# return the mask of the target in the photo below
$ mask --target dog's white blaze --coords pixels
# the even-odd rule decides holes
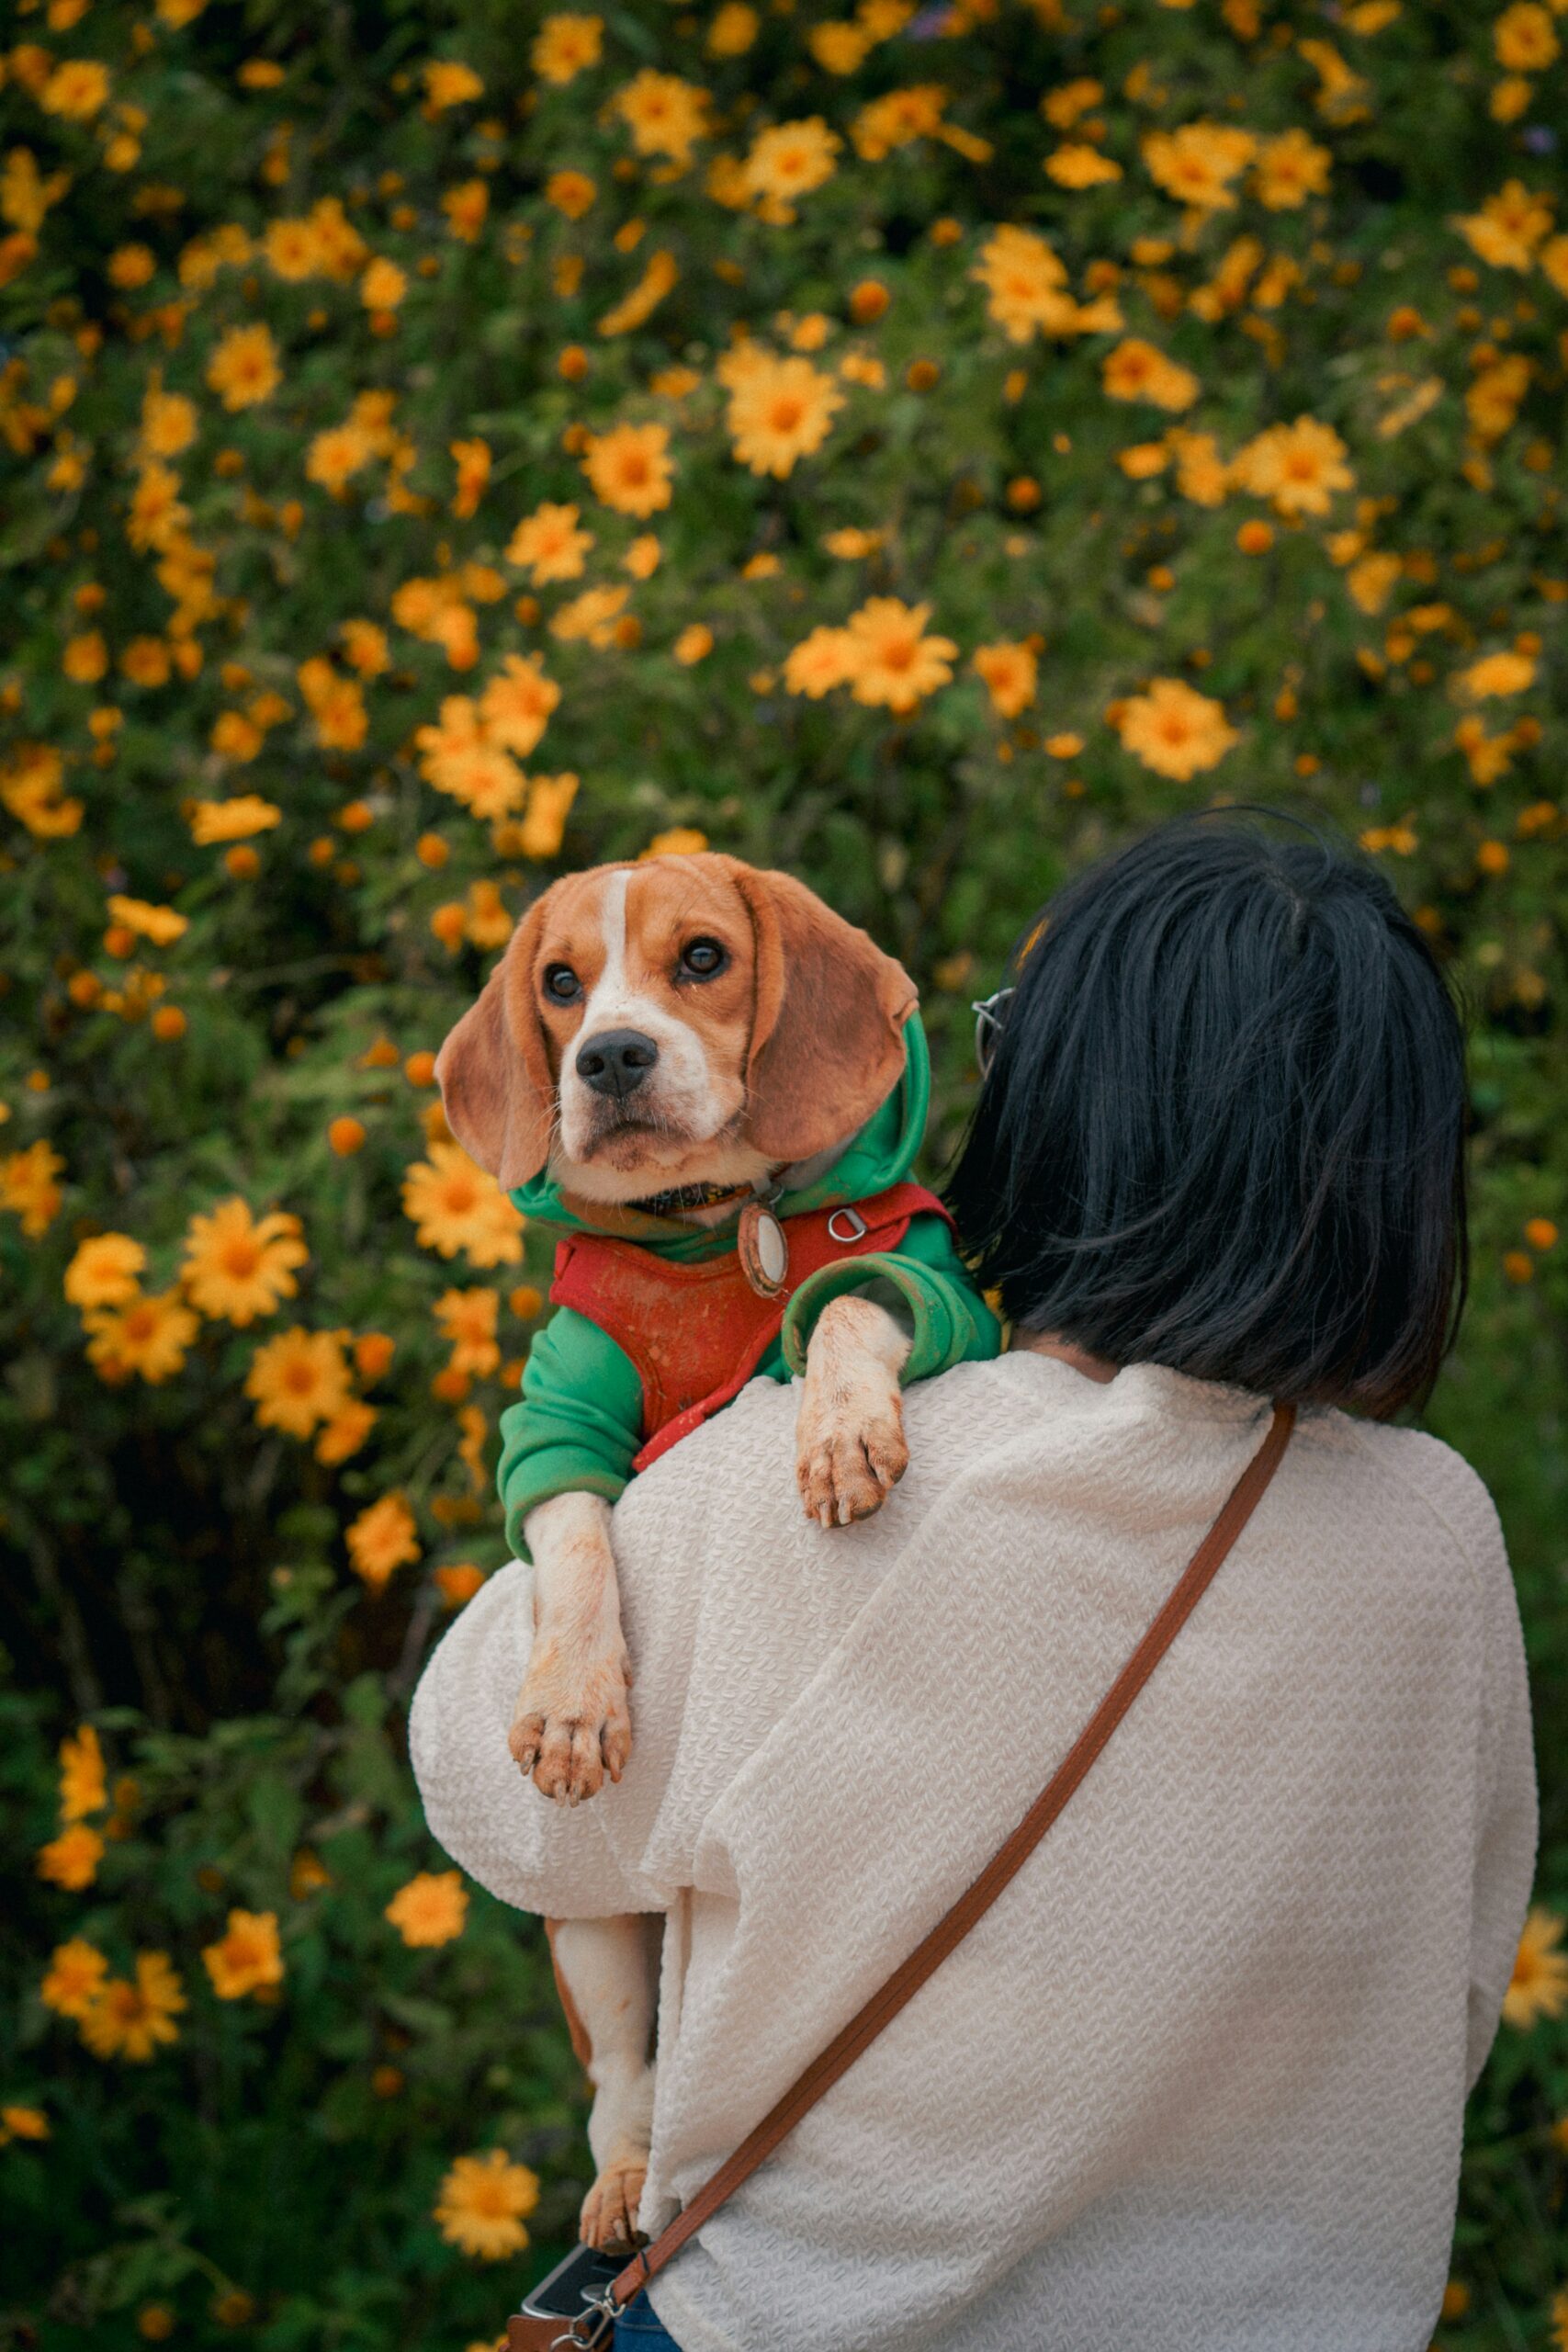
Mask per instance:
[[[628,968],[628,895],[634,871],[622,869],[607,876],[600,904],[600,921],[605,958],[601,976],[587,997],[576,1046],[563,1069],[560,1091],[562,1141],[574,1158],[588,1141],[593,1114],[588,1088],[576,1069],[576,1053],[596,1035],[614,1028],[635,1028],[653,1040],[660,1052],[657,1069],[644,1084],[645,1099],[672,1125],[695,1140],[716,1133],[726,1120],[701,1039],[690,1026],[632,985]]]

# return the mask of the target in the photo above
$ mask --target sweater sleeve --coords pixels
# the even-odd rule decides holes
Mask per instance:
[[[803,1283],[789,1302],[781,1335],[785,1366],[791,1374],[803,1374],[811,1330],[831,1298],[877,1286],[891,1285],[912,1323],[911,1348],[901,1375],[905,1384],[929,1378],[963,1362],[989,1360],[1000,1351],[1000,1326],[972,1281],[958,1254],[951,1229],[942,1218],[929,1214],[914,1216],[897,1251],[848,1258],[818,1270]]]
[[[505,1513],[507,1539],[517,1556],[525,1556],[522,1523],[534,1506],[561,1492],[581,1491],[615,1500],[628,1482],[640,1441],[642,1401],[639,1375],[625,1352],[592,1321],[570,1307],[561,1306],[532,1345],[524,1373],[521,1399],[499,1417],[502,1446],[497,1482]]]
[[[1467,1476],[1469,1512],[1462,1532],[1484,1594],[1485,1614],[1483,1717],[1479,1751],[1467,2035],[1466,2091],[1474,2086],[1495,2039],[1528,1909],[1535,1864],[1539,1821],[1528,1674],[1518,1611],[1500,1525],[1489,1497],[1472,1474]]]

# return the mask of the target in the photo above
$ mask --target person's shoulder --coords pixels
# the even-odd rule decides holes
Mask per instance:
[[[1426,1430],[1361,1419],[1336,1411],[1306,1417],[1302,1427],[1317,1445],[1357,1457],[1397,1506],[1407,1504],[1416,1515],[1410,1532],[1418,1536],[1421,1527],[1440,1529],[1475,1573],[1486,1577],[1506,1567],[1506,1547],[1498,1513],[1487,1487],[1471,1464],[1454,1448]]]

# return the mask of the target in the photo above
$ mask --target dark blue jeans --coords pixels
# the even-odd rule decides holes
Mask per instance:
[[[644,2291],[632,2300],[616,2322],[614,2340],[616,2352],[680,2352],[680,2348],[659,2318]]]

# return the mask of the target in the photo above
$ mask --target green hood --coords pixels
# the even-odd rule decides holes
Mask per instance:
[[[930,1102],[929,1051],[918,1012],[905,1025],[906,1067],[896,1087],[825,1175],[809,1187],[782,1194],[775,1208],[784,1216],[866,1198],[906,1178],[923,1140]],[[554,1179],[545,1172],[509,1194],[513,1205],[528,1219],[563,1232],[609,1229],[678,1260],[695,1259],[731,1248],[740,1209],[716,1227],[694,1229],[678,1217],[638,1216],[634,1234],[624,1217],[604,1229],[566,1206]]]

